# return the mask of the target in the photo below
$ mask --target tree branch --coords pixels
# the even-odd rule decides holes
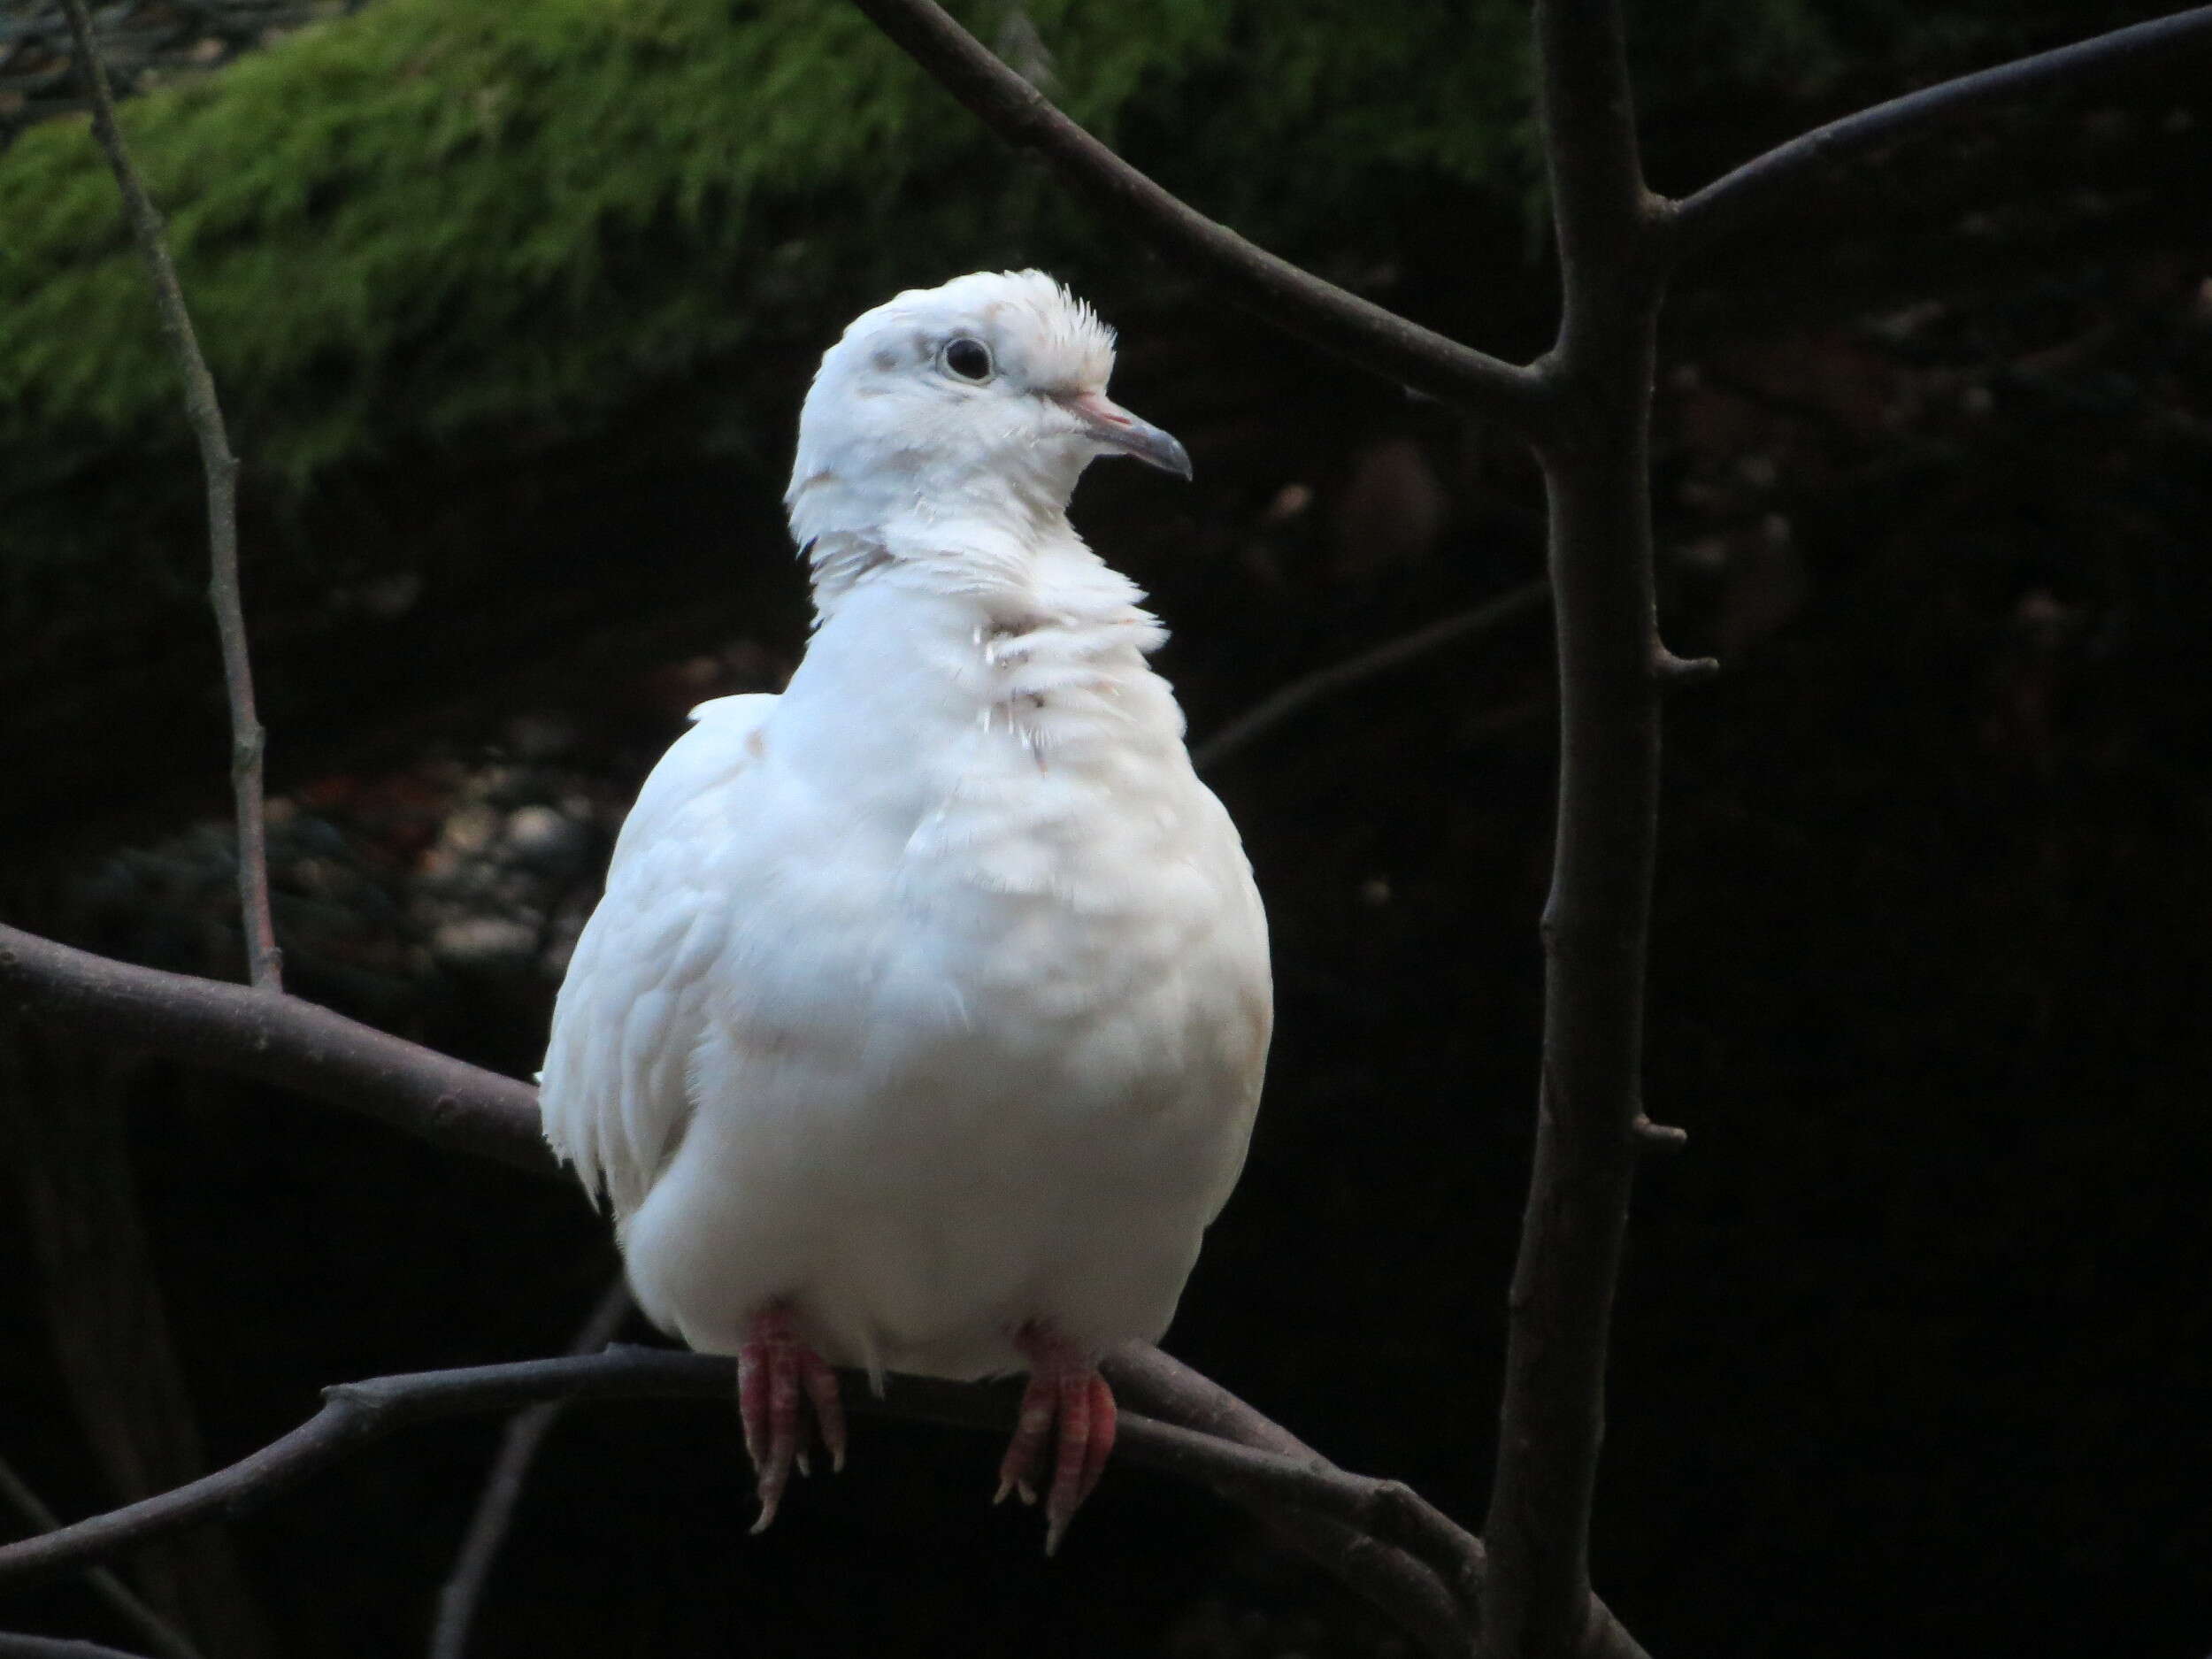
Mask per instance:
[[[1547,965],[1543,1054],[1533,1166],[1509,1302],[1507,1352],[1495,1470],[1484,1537],[1490,1555],[1481,1646],[1488,1659],[1526,1659],[1584,1651],[1598,1639],[1588,1563],[1589,1530],[1603,1418],[1606,1354],[1635,1156],[1631,1125],[1639,1110],[1644,970],[1655,839],[1660,690],[1648,495],[1648,427],[1659,283],[1651,249],[1655,203],[1642,183],[1617,6],[1613,0],[1538,0],[1535,15],[1540,124],[1557,221],[1564,300],[1561,334],[1547,365],[1576,416],[1566,440],[1540,449],[1550,505],[1549,562],[1558,642],[1561,759],[1553,879],[1542,921]]]
[[[183,1632],[173,1627],[108,1569],[96,1566],[86,1571],[85,1578],[94,1592],[146,1640],[161,1659],[203,1659],[198,1650]],[[0,1493],[35,1532],[50,1532],[60,1525],[59,1519],[4,1458],[0,1456]],[[0,1633],[0,1657],[10,1652],[6,1643],[18,1639]]]
[[[1660,210],[1643,181],[1626,69],[1624,42],[1615,0],[1551,0],[1536,7],[1539,117],[1562,270],[1563,311],[1559,339],[1547,361],[1555,380],[1604,380],[1612,349],[1620,325],[1637,302],[1651,304],[1647,227]]]
[[[1539,579],[1511,589],[1474,607],[1439,619],[1409,634],[1290,681],[1223,726],[1191,750],[1192,764],[1202,773],[1212,770],[1307,707],[1368,680],[1407,665],[1446,646],[1492,632],[1542,609],[1550,602],[1548,582]]]
[[[1055,106],[932,0],[853,0],[860,11],[991,129],[1014,145],[1033,149],[1101,212],[1134,232],[1164,257],[1199,278],[1222,297],[1365,369],[1484,416],[1532,440],[1551,425],[1551,398],[1538,373],[1472,349],[1301,270],[1202,215],[1131,165]]]
[[[517,1414],[509,1421],[452,1571],[440,1594],[428,1649],[430,1659],[463,1659],[483,1590],[509,1530],[527,1471],[541,1446],[565,1408],[565,1402],[541,1402]],[[573,1356],[596,1353],[610,1343],[634,1306],[626,1278],[618,1273],[572,1340],[568,1352]]]
[[[322,1469],[403,1427],[446,1417],[586,1400],[734,1398],[734,1368],[729,1358],[661,1349],[619,1348],[597,1355],[373,1379],[326,1389],[324,1408],[305,1424],[234,1464],[171,1492],[0,1549],[0,1582],[23,1583],[82,1565],[208,1518],[234,1517],[261,1507]],[[1263,1516],[1285,1509],[1319,1517],[1369,1534],[1432,1537],[1432,1527],[1401,1484],[1348,1474],[1318,1458],[1287,1455],[1127,1412],[1119,1421],[1116,1448],[1123,1460],[1202,1485]],[[998,1432],[1011,1428],[1016,1391],[895,1375],[880,1398],[870,1392],[864,1372],[845,1372],[841,1379],[854,1412]]]
[[[2102,77],[2169,61],[2177,52],[2212,49],[2212,5],[2133,26],[1926,88],[1817,127],[1747,163],[1675,204],[1666,215],[1665,257],[1676,264],[1704,252],[1786,199],[1801,199],[1815,173],[2015,98],[2056,88],[2070,90]]]
[[[542,1139],[534,1091],[530,1086],[437,1053],[294,997],[120,963],[0,924],[0,992],[19,1011],[79,1038],[103,1041],[289,1087],[317,1100],[357,1111],[438,1145],[545,1175],[557,1173],[554,1161]]]
[[[1471,1647],[1482,1573],[1481,1542],[1447,1521],[1454,1538],[1423,1558],[1384,1545],[1339,1523],[1294,1512],[1261,1517],[1271,1531],[1412,1632],[1430,1652],[1458,1655]],[[1107,1357],[1101,1367],[1120,1396],[1170,1423],[1287,1456],[1318,1461],[1318,1455],[1294,1435],[1209,1379],[1149,1344],[1127,1344]]]
[[[1297,1437],[1203,1375],[1148,1343],[1129,1343],[1109,1356],[1101,1368],[1123,1395],[1170,1423],[1214,1439],[1225,1440],[1338,1476],[1343,1472]],[[1471,1622],[1481,1586],[1484,1555],[1481,1542],[1400,1483],[1386,1482],[1388,1491],[1375,1494],[1381,1519],[1365,1530],[1398,1548],[1438,1576],[1463,1617]]]
[[[205,476],[211,557],[209,596],[220,641],[232,731],[231,773],[235,808],[242,930],[250,981],[257,990],[280,990],[280,955],[275,942],[269,895],[263,793],[264,730],[257,719],[241,594],[236,522],[236,459],[231,451],[213,380],[199,348],[176,272],[165,243],[160,217],[133,164],[117,123],[113,96],[83,0],[64,0],[80,68],[92,104],[92,129],[118,181],[133,236],[150,274],[162,329],[181,373],[186,411],[197,437]]]

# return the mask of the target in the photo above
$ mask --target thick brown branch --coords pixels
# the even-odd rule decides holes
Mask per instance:
[[[2079,88],[2108,75],[2171,63],[2177,54],[2212,50],[2212,5],[2128,27],[1921,89],[1823,126],[1749,161],[1677,204],[1668,215],[1667,256],[1674,263],[1694,257],[1785,201],[1800,201],[1824,170],[2013,99],[2048,90]]]
[[[1396,1520],[1404,1551],[1385,1550],[1371,1537],[1299,1513],[1261,1517],[1354,1588],[1402,1621],[1412,1596],[1452,1597],[1434,1612],[1436,1627],[1452,1640],[1441,1645],[1447,1651],[1464,1643],[1464,1635],[1452,1636],[1451,1618],[1474,1623],[1486,1581],[1486,1563],[1482,1542],[1408,1491],[1411,1508]],[[1294,1458],[1319,1461],[1319,1454],[1220,1385],[1150,1344],[1131,1344],[1111,1355],[1102,1366],[1118,1393],[1159,1418]],[[1602,1601],[1593,1596],[1578,1659],[1648,1659]],[[1302,1536],[1300,1528],[1330,1528],[1326,1532]]]
[[[160,217],[131,160],[116,119],[114,100],[84,0],[64,0],[80,65],[92,103],[92,128],[119,183],[132,234],[149,270],[162,326],[182,377],[186,411],[198,439],[205,477],[211,557],[209,595],[220,640],[233,735],[230,767],[235,806],[242,920],[250,981],[257,989],[280,989],[280,957],[273,934],[268,886],[263,794],[264,731],[257,718],[241,594],[236,522],[236,459],[232,452],[212,379],[198,345],[179,280],[164,239]]]
[[[1222,726],[1191,751],[1194,766],[1202,773],[1215,767],[1310,705],[1371,679],[1413,663],[1446,646],[1483,635],[1543,609],[1549,598],[1548,583],[1540,580],[1524,584],[1477,606],[1435,621],[1417,630],[1291,681]]]
[[[1363,368],[1494,419],[1508,429],[1532,440],[1549,426],[1550,397],[1540,377],[1440,335],[1295,267],[1208,219],[1134,168],[1065,115],[931,0],[853,0],[877,26],[988,127],[1012,143],[1034,149],[1102,213],[1130,228],[1166,258],[1204,280],[1212,292]]]
[[[549,1176],[556,1169],[541,1137],[534,1091],[530,1086],[443,1056],[295,997],[123,964],[0,925],[0,996],[22,1013],[70,1034],[142,1050],[290,1087],[318,1100],[363,1113],[440,1145]]]
[[[1482,1649],[1494,1659],[1575,1655],[1611,1639],[1594,1617],[1587,1547],[1603,1421],[1607,1347],[1635,1156],[1631,1125],[1639,1111],[1643,982],[1655,833],[1660,693],[1647,485],[1647,437],[1657,283],[1651,256],[1653,204],[1641,182],[1619,19],[1614,0],[1537,0],[1539,118],[1556,212],[1565,300],[1561,335],[1548,365],[1577,416],[1571,434],[1542,452],[1550,504],[1549,561],[1557,633],[1562,752],[1552,887],[1543,916],[1547,967],[1543,1058],[1533,1167],[1511,1289],[1496,1469],[1484,1536],[1490,1555]]]
[[[1347,1525],[1310,1515],[1281,1512],[1261,1517],[1276,1533],[1410,1630],[1431,1653],[1460,1654],[1471,1648],[1484,1566],[1481,1542],[1440,1516],[1444,1530],[1432,1534],[1418,1552],[1394,1548]],[[1169,1423],[1291,1457],[1318,1461],[1318,1455],[1294,1435],[1208,1378],[1148,1344],[1129,1344],[1109,1357],[1102,1368],[1119,1394]]]

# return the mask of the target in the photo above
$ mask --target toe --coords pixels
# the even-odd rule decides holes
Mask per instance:
[[[1088,1377],[1090,1415],[1089,1434],[1084,1455],[1081,1479],[1076,1500],[1077,1506],[1087,1501],[1096,1487],[1113,1448],[1117,1431],[1117,1409],[1110,1388],[1103,1378],[1094,1372]]]
[[[1045,1548],[1048,1556],[1054,1555],[1084,1495],[1084,1480],[1092,1432],[1092,1394],[1088,1372],[1076,1370],[1062,1375],[1057,1392],[1058,1428],[1052,1483],[1046,1504],[1047,1534]]]
[[[762,1510],[752,1530],[757,1534],[772,1524],[797,1456],[800,1428],[798,1363],[791,1342],[771,1340],[767,1345],[767,1440],[765,1456],[757,1460],[757,1490]]]
[[[1054,1419],[1056,1397],[1054,1379],[1041,1371],[1033,1371],[1026,1384],[1010,1442],[1001,1464],[999,1484],[994,1502],[1002,1502],[1010,1492],[1018,1492],[1025,1504],[1035,1502],[1035,1481]]]
[[[846,1462],[847,1435],[839,1383],[834,1371],[811,1348],[802,1347],[798,1351],[801,1380],[811,1405],[821,1442],[830,1455],[832,1471],[841,1471]]]
[[[741,1346],[738,1361],[739,1402],[745,1447],[749,1459],[757,1470],[766,1455],[769,1439],[769,1364],[767,1343],[750,1340]]]

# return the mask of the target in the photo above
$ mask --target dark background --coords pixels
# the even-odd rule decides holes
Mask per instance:
[[[2200,1655],[2212,1647],[2212,117],[2201,64],[2047,102],[1876,158],[1678,285],[1667,317],[1654,480],[1666,634],[1724,675],[1671,710],[1648,1025],[1647,1104],[1687,1151],[1648,1161],[1639,1185],[1612,1363],[1595,1573],[1603,1594],[1655,1655],[2055,1653]],[[1101,467],[1078,498],[1079,522],[1148,589],[1176,637],[1161,658],[1201,737],[1296,675],[1527,580],[1540,570],[1541,485],[1511,444],[1209,303],[954,121],[895,198],[859,204],[826,185],[754,204],[832,250],[789,288],[732,294],[747,328],[690,360],[640,347],[586,393],[527,405],[488,378],[484,410],[445,425],[419,388],[490,375],[552,342],[619,340],[623,317],[688,279],[703,232],[650,217],[598,231],[575,312],[452,316],[459,368],[423,368],[442,312],[363,365],[316,358],[237,373],[255,623],[290,988],[482,1063],[526,1075],[596,872],[636,782],[704,696],[770,687],[803,642],[803,589],[774,497],[812,356],[854,310],[965,267],[1048,259],[1124,332],[1117,396],[1186,440],[1198,482]],[[1505,1287],[1525,1182],[1555,753],[1551,661],[1540,620],[1513,624],[1316,707],[1223,760],[1211,777],[1242,826],[1273,918],[1280,1013],[1267,1102],[1240,1187],[1166,1344],[1352,1469],[1401,1477],[1471,1524],[1483,1511]],[[302,1420],[333,1381],[557,1351],[612,1271],[604,1230],[572,1191],[480,1168],[296,1100],[8,1032],[0,1208],[0,1452],[65,1514],[180,1479],[196,1458],[224,1462]],[[613,1405],[555,1431],[492,1583],[474,1652],[484,1654],[1158,1653],[1275,1656],[1402,1651],[1365,1612],[1213,1501],[1122,1470],[1048,1563],[1033,1516],[987,1508],[997,1448],[949,1431],[864,1423],[849,1471],[802,1486],[765,1538],[749,1540],[752,1507],[733,1411]],[[142,962],[236,973],[213,648],[192,592],[196,485],[171,416],[120,393],[105,418],[0,332],[23,437],[2,474],[8,919]],[[1118,136],[1139,162],[1294,252],[1435,326],[1510,354],[1541,348],[1551,280],[1520,140],[1427,149],[1425,96],[1352,7],[1301,6],[1272,24],[1353,65],[1284,118],[1275,182],[1208,170],[1226,115],[1291,97],[1267,79],[1290,50],[1249,19],[1118,105]],[[419,1650],[496,1426],[418,1429],[150,1571],[214,1655]],[[2157,9],[1873,5],[1691,9],[1639,40],[1655,185],[1679,192],[1800,127],[1942,75]],[[65,120],[33,128],[0,162],[0,231],[67,168]],[[279,476],[288,414],[389,382],[328,457]],[[72,1584],[9,1600],[0,1623],[128,1640]],[[210,121],[294,42],[142,103]],[[111,233],[14,256],[15,280],[120,257]],[[325,53],[341,30],[443,27],[410,0],[382,0],[306,42]],[[1033,20],[1072,94],[1103,98],[1055,7]],[[1518,27],[1515,8],[1479,7],[1474,34]]]

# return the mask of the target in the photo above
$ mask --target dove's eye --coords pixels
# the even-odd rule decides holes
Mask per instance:
[[[943,349],[942,359],[945,368],[954,375],[971,381],[980,382],[991,378],[994,367],[991,353],[984,343],[972,338],[960,337],[950,341]]]

